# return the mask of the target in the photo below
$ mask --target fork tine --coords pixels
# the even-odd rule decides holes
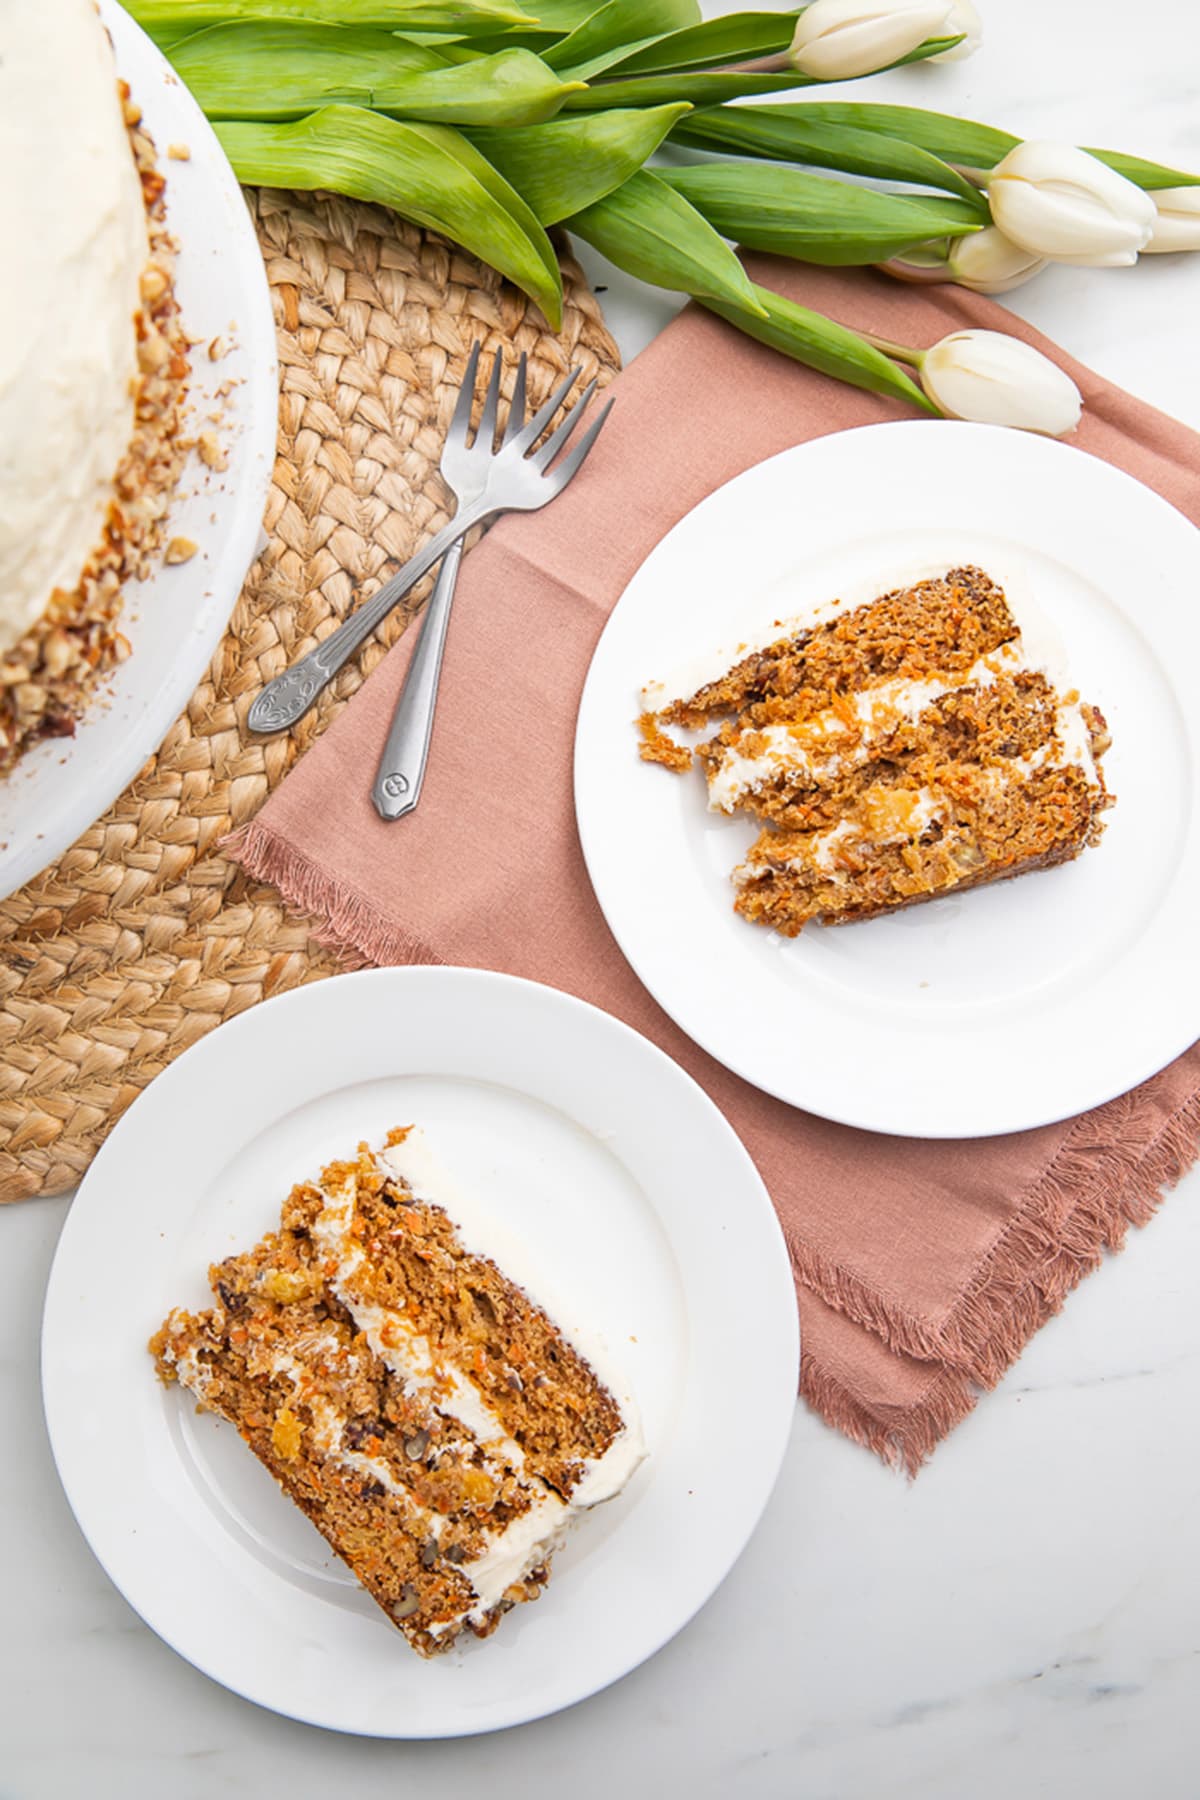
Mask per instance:
[[[546,480],[554,484],[555,495],[561,491],[579,469],[591,450],[613,406],[613,401],[609,400],[599,415],[576,446],[546,474]]]
[[[493,361],[491,374],[479,423],[474,440],[476,446],[482,445],[489,453],[493,452],[498,415],[498,407],[503,356],[502,348],[497,348]]]
[[[480,352],[480,340],[475,340],[470,351],[446,440],[465,446],[472,405]]]
[[[568,374],[526,426],[513,440],[523,454],[531,448],[566,397],[581,372],[580,366],[574,366]]]
[[[598,378],[593,378],[560,424],[540,448],[527,459],[540,470],[545,470],[559,451],[563,448],[570,438],[596,388]]]
[[[523,350],[520,354],[502,446],[510,443],[524,425],[526,406],[527,355]]]

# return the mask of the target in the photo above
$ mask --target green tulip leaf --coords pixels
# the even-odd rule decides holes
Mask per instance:
[[[520,48],[458,61],[430,48],[411,45],[385,31],[248,21],[206,29],[182,41],[171,53],[172,64],[211,118],[288,120],[330,104],[357,105],[421,121],[463,124],[523,125],[551,118],[578,84],[565,83],[532,52]]]
[[[701,17],[695,0],[609,0],[546,53],[546,60],[558,69],[575,68],[611,51],[624,49],[632,44],[697,23]]]
[[[767,107],[728,106],[686,115],[671,132],[672,141],[707,150],[724,150],[760,158],[781,160],[939,189],[959,195],[987,219],[987,201],[965,178],[938,157],[900,139],[846,125],[834,125],[812,117],[816,108],[806,101]]]
[[[560,117],[545,124],[504,130],[472,130],[470,140],[524,199],[542,225],[551,225],[583,210],[625,182],[640,169],[686,109],[679,105],[644,110],[612,111],[593,115]]]
[[[977,122],[923,109],[892,105],[819,101],[803,105],[808,122],[878,133],[911,145],[947,162],[984,171],[991,169],[1023,140],[1013,134]],[[1123,153],[1083,146],[1090,154],[1147,191],[1180,185],[1200,185],[1200,176]],[[575,104],[588,104],[588,96],[576,96]]]
[[[750,336],[820,372],[867,391],[903,399],[927,413],[936,415],[939,411],[912,379],[894,362],[866,340],[822,314],[816,313],[755,284],[753,291],[762,313],[722,300],[699,295],[700,303]]]
[[[1181,171],[1143,159],[1114,152],[1089,147],[1087,152],[1146,191],[1183,186],[1200,185],[1200,175]]]
[[[517,45],[536,49],[539,54],[544,54],[549,47],[574,31],[598,10],[598,0],[546,0],[545,4],[537,4],[536,17],[532,22],[488,35],[479,35],[471,40],[492,51]]]
[[[611,106],[647,106],[685,100],[697,108],[715,106],[740,97],[773,94],[783,91],[825,85],[797,72],[771,72],[694,69],[626,77],[620,68],[614,69],[613,76],[596,81],[586,94],[573,96],[567,104],[571,110],[593,110]],[[960,38],[931,39],[891,67],[925,59],[960,42]],[[557,49],[553,58],[555,66],[568,67],[567,63],[559,63]]]
[[[246,184],[328,190],[387,206],[413,222],[439,232],[486,261],[536,300],[554,329],[561,323],[562,298],[561,277],[552,246],[528,205],[464,136],[449,127],[401,122],[359,107],[331,106],[287,124],[217,120],[213,127],[239,179]]]
[[[174,41],[208,26],[238,21],[288,21],[305,25],[322,24],[378,28],[394,31],[474,36],[537,23],[536,19],[509,0],[128,0],[125,9],[156,42]]]
[[[1022,140],[1010,134],[978,123],[935,112],[903,106],[821,101],[813,103],[810,121],[883,134],[910,144],[948,162],[983,169],[991,168]]]
[[[622,77],[703,69],[780,53],[789,49],[798,14],[794,12],[739,12],[666,33],[653,39],[648,46],[628,49],[612,67]]]
[[[556,32],[560,36],[565,36],[580,26],[599,10],[603,0],[541,0],[533,9],[539,29]]]
[[[565,221],[567,227],[628,273],[657,286],[692,295],[705,295],[754,312],[759,309],[750,281],[733,251],[692,206],[652,173],[640,170],[615,190]]]
[[[684,72],[677,74],[661,74],[623,79],[595,81],[585,93],[572,95],[565,104],[568,111],[602,111],[611,107],[630,108],[685,102],[691,107],[706,108],[741,97],[773,94],[787,89],[806,88],[813,85],[809,77],[797,74],[738,72]]]
[[[661,171],[661,178],[692,203],[718,232],[747,246],[829,266],[874,263],[933,239],[978,230],[982,222],[977,208],[962,201],[935,196],[912,197],[881,192],[774,163],[741,163],[713,163]]]
[[[176,44],[170,60],[204,110],[213,117],[288,118],[330,103],[373,105],[374,95],[413,75],[423,75],[450,67],[444,51],[412,43],[384,29],[246,19],[205,27]]]

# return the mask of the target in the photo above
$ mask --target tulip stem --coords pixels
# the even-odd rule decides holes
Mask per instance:
[[[901,345],[865,330],[860,330],[859,335],[874,347],[895,360],[919,368],[926,352],[912,347]]]
[[[994,171],[953,162],[948,162],[951,168],[978,189],[985,190]]]
[[[926,263],[916,263],[901,255],[875,265],[881,271],[899,280],[916,284],[944,283],[950,279],[949,264],[945,258]]]
[[[713,73],[722,74],[760,73],[769,74],[794,72],[788,55],[784,52],[741,62],[720,65]]]

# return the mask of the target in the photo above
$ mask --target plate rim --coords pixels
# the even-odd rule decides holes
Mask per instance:
[[[118,75],[130,75],[134,95],[145,105],[149,79],[128,65],[143,62],[152,69],[160,89],[154,100],[171,108],[174,131],[185,137],[192,154],[187,167],[204,182],[206,210],[227,212],[234,222],[226,253],[225,269],[238,271],[237,344],[246,356],[245,411],[239,421],[235,489],[231,493],[207,562],[196,559],[191,566],[195,590],[170,596],[183,615],[176,654],[158,685],[143,695],[120,740],[105,749],[96,785],[81,778],[85,765],[69,762],[66,781],[54,784],[41,796],[41,828],[0,849],[0,898],[7,897],[41,874],[108,810],[162,743],[189,700],[224,635],[248,571],[257,553],[274,468],[279,392],[278,360],[270,291],[265,268],[237,179],[204,113],[157,46],[117,0],[98,0],[101,18],[112,39]],[[151,585],[163,574],[159,557],[148,576]],[[166,161],[167,145],[156,141],[158,159]],[[124,584],[127,596],[138,585],[131,579]],[[7,780],[20,778],[20,763]],[[194,469],[190,458],[181,479]]]
[[[144,1623],[176,1653],[210,1679],[254,1704],[321,1729],[400,1742],[471,1736],[534,1721],[574,1705],[613,1684],[653,1657],[695,1617],[728,1575],[753,1534],[775,1488],[791,1434],[798,1391],[800,1329],[789,1256],[781,1226],[762,1177],[733,1126],[695,1080],[663,1050],[611,1013],[550,985],[491,970],[453,965],[401,965],[344,972],[270,998],[199,1039],[139,1095],[96,1154],[64,1222],[47,1280],[40,1335],[40,1379],[44,1417],[56,1472],[82,1535],[107,1576]],[[187,1649],[187,1631],[157,1617],[151,1581],[141,1593],[121,1564],[123,1546],[98,1543],[70,1466],[70,1422],[63,1409],[71,1378],[56,1365],[74,1239],[89,1227],[87,1189],[97,1192],[110,1167],[118,1168],[137,1113],[144,1119],[150,1106],[173,1105],[176,1093],[185,1094],[218,1040],[268,1030],[263,1016],[298,1012],[330,990],[422,985],[434,990],[448,980],[458,984],[486,983],[498,995],[533,990],[540,1004],[565,1008],[616,1036],[681,1086],[741,1164],[756,1208],[762,1246],[769,1244],[778,1291],[770,1332],[786,1339],[788,1356],[779,1359],[772,1444],[762,1460],[747,1517],[690,1591],[687,1607],[671,1615],[630,1658],[619,1654],[598,1680],[590,1672],[568,1693],[510,1711],[511,1717],[462,1717],[453,1723],[400,1720],[377,1726],[318,1715],[312,1707],[293,1706],[269,1693],[269,1679],[254,1692],[246,1682],[231,1682],[220,1670],[218,1658]],[[765,1293],[769,1265],[764,1253],[758,1264]],[[672,1243],[666,1220],[654,1209],[657,1220]],[[488,1714],[491,1702],[474,1710]]]
[[[1154,1063],[1133,1074],[1114,1074],[1111,1085],[1100,1084],[1082,1105],[1073,1100],[1018,1119],[983,1116],[941,1125],[929,1119],[920,1120],[916,1129],[857,1110],[851,1093],[845,1105],[832,1106],[824,1095],[800,1095],[792,1083],[772,1080],[743,1055],[734,1058],[722,1043],[720,1030],[696,1029],[686,1009],[654,974],[651,956],[640,947],[631,950],[628,918],[610,916],[596,823],[591,810],[588,788],[598,778],[587,754],[592,710],[598,704],[592,675],[601,665],[609,632],[628,596],[665,545],[686,535],[699,515],[711,506],[728,504],[729,490],[761,480],[765,469],[816,456],[847,440],[901,438],[936,429],[944,440],[947,433],[1020,448],[1017,454],[1068,459],[1076,466],[1102,471],[1100,481],[1111,480],[1136,492],[1173,520],[1170,530],[1184,529],[1200,557],[1200,528],[1167,498],[1126,470],[1076,444],[1007,427],[958,420],[905,418],[876,421],[803,439],[750,464],[705,494],[655,543],[626,583],[599,636],[583,683],[573,744],[573,795],[581,850],[597,903],[621,953],[654,1000],[695,1045],[749,1084],[793,1107],[841,1125],[886,1136],[954,1140],[1000,1136],[1062,1122],[1111,1101],[1161,1071],[1196,1041],[1197,1025],[1180,1019],[1165,1051],[1156,1050]],[[1192,806],[1189,837],[1195,854],[1200,823]]]

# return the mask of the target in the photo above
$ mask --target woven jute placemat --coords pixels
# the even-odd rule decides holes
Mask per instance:
[[[247,192],[274,300],[281,370],[278,454],[265,520],[269,546],[251,572],[208,673],[159,750],[113,807],[41,876],[0,904],[0,1201],[60,1191],[76,1183],[117,1118],[144,1086],[194,1040],[264,998],[334,972],[339,965],[269,888],[254,883],[224,858],[220,840],[250,817],[394,642],[428,592],[428,579],[326,691],[317,707],[289,735],[259,740],[245,729],[245,714],[261,684],[306,650],[446,520],[448,498],[436,472],[441,446],[472,341],[527,352],[530,404],[541,402],[573,362],[604,384],[619,367],[618,353],[580,269],[562,249],[566,301],[563,329],[553,334],[532,302],[472,258],[380,209],[332,198],[258,190]]]

